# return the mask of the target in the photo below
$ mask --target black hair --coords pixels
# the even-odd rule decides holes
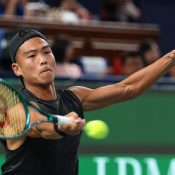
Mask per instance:
[[[16,62],[16,55],[17,51],[22,44],[29,39],[34,37],[38,37],[42,38],[47,41],[47,38],[40,32],[34,29],[26,28],[19,30],[10,41],[9,44],[9,51],[12,62]]]
[[[54,43],[52,47],[51,48],[53,53],[55,57],[56,62],[58,63],[62,63],[64,62],[65,52],[67,48],[71,43],[71,42],[70,38],[66,35],[59,35],[59,37],[58,35],[54,41]]]
[[[152,48],[153,43],[155,43],[155,41],[151,39],[147,39],[143,41],[142,41],[139,46],[139,52],[141,57],[144,57],[144,53]]]
[[[141,59],[139,52],[137,51],[127,51],[129,52],[124,52],[121,56],[121,60],[122,64],[126,64],[125,63],[129,57],[140,57]]]

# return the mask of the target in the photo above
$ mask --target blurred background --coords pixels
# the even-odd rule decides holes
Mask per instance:
[[[20,85],[20,81],[13,74],[10,66],[11,62],[9,57],[8,48],[8,43],[10,39],[19,28],[26,27],[34,28],[44,33],[50,41],[57,63],[55,83],[58,88],[65,88],[76,85],[80,85],[94,88],[105,85],[118,82],[124,78],[159,59],[162,55],[174,49],[174,38],[175,24],[173,20],[175,1],[153,0],[64,0],[0,0],[0,77],[6,79],[18,89]],[[97,119],[104,120],[108,125],[110,129],[109,135],[104,139],[92,139],[83,134],[79,151],[80,159],[80,175],[175,175],[175,129],[174,125],[175,121],[174,109],[175,99],[175,66],[146,92],[138,98],[132,101],[126,102],[91,112],[84,113],[87,121]],[[0,147],[0,164],[2,164],[4,159],[3,147]]]

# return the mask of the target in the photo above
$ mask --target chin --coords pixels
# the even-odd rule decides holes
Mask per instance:
[[[48,73],[44,73],[39,76],[38,75],[37,81],[40,85],[45,86],[47,86],[53,83],[55,78],[54,74],[53,74],[49,72],[50,73],[46,72]]]
[[[41,78],[43,79],[39,81],[40,83],[40,84],[48,86],[49,85],[53,83],[54,82],[54,78]]]

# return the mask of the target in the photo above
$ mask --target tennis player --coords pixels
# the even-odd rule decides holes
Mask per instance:
[[[52,124],[48,127],[40,128],[36,127],[19,139],[11,141],[7,140],[4,144],[6,151],[6,158],[5,162],[2,166],[2,171],[4,175],[78,175],[78,158],[77,153],[84,124],[84,117],[83,112],[97,109],[116,103],[136,98],[151,86],[165,73],[174,65],[175,59],[175,50],[170,52],[149,66],[135,73],[124,80],[118,83],[105,86],[94,89],[80,86],[73,87],[63,90],[56,89],[54,84],[55,72],[55,59],[53,55],[47,39],[42,33],[33,29],[22,29],[13,37],[10,43],[10,54],[12,61],[12,68],[15,74],[20,77],[24,85],[20,91],[22,95],[26,96],[30,102],[31,100],[38,105],[43,111],[54,114],[65,115],[74,119],[76,122],[59,127]],[[33,121],[37,118],[37,114],[32,114]]]

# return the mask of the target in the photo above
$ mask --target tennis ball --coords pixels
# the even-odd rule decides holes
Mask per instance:
[[[104,121],[100,120],[94,120],[87,122],[84,129],[85,130],[85,134],[89,137],[95,139],[102,139],[106,137],[107,137],[108,133],[109,135],[109,130],[108,126]]]

